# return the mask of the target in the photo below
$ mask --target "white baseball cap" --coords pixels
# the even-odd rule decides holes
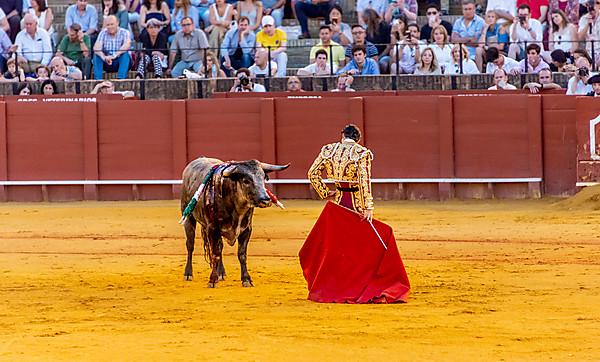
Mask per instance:
[[[274,26],[275,22],[273,17],[269,15],[267,15],[262,18],[262,25],[263,27],[267,25],[269,25]]]

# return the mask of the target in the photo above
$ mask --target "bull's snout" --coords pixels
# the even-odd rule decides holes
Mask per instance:
[[[272,201],[271,200],[269,196],[262,196],[258,201],[258,207],[265,208],[271,206]]]

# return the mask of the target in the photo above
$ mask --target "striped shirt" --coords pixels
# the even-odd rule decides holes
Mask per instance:
[[[376,56],[378,56],[378,51],[374,44],[368,41],[366,41],[365,45],[367,53],[366,55],[368,58]],[[345,57],[353,59],[352,48],[355,44],[351,44],[346,47],[345,52]]]
[[[121,28],[117,28],[117,32],[114,36],[109,34],[106,29],[103,29],[98,36],[97,42],[101,42],[102,46],[102,51],[105,55],[110,56],[115,55],[118,51],[124,44],[129,38],[129,31],[125,29]]]

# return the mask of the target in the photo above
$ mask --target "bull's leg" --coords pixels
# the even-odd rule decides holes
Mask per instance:
[[[248,243],[250,239],[252,228],[248,227],[245,231],[242,232],[238,238],[238,259],[240,263],[241,271],[241,279],[243,287],[252,287],[253,285],[252,281],[247,269],[247,249]]]
[[[186,235],[186,245],[188,253],[186,267],[185,265],[184,280],[190,281],[193,279],[192,262],[192,257],[194,249],[195,240],[196,220],[190,215],[186,220],[184,224],[184,228]]]
[[[212,269],[208,285],[209,288],[215,288],[219,279],[219,275],[218,271],[219,269],[219,265],[222,264],[222,254],[223,244],[221,236],[218,231],[212,231],[208,232],[209,242],[211,243],[211,247],[212,255],[210,256],[211,260]]]
[[[218,273],[218,280],[220,281],[225,280],[225,278],[226,274],[222,258],[219,263],[217,271]]]

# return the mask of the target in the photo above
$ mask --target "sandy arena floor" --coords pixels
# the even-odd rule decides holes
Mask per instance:
[[[0,360],[319,360],[332,361],[355,360],[552,360],[567,361],[600,360],[600,211],[594,202],[555,205],[556,200],[522,201],[378,202],[375,216],[392,225],[414,290],[407,305],[339,305],[314,303],[306,300],[307,290],[296,255],[323,204],[315,201],[286,201],[287,210],[258,210],[254,220],[255,230],[249,249],[249,269],[256,287],[242,289],[235,249],[227,247],[225,260],[228,278],[215,289],[205,288],[210,270],[199,252],[195,257],[194,282],[183,282],[185,244],[176,201],[161,202],[34,204],[0,204]]]

